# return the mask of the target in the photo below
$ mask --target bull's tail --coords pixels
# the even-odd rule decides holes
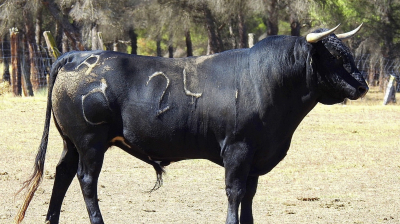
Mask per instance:
[[[147,192],[150,193],[158,189],[162,186],[163,182],[163,181],[162,177],[165,172],[164,167],[163,165],[159,164],[154,162],[154,164],[152,164],[156,172],[157,181],[156,182],[153,188],[149,191]]]
[[[27,189],[24,202],[15,218],[15,223],[20,223],[24,219],[25,213],[32,199],[42,180],[43,176],[45,157],[47,148],[51,115],[52,108],[51,99],[52,91],[53,87],[59,68],[63,66],[66,62],[65,59],[57,60],[53,65],[51,71],[48,86],[47,105],[45,123],[41,143],[38,150],[35,160],[34,168],[32,175],[24,182],[22,187],[16,194],[16,195],[25,189]]]

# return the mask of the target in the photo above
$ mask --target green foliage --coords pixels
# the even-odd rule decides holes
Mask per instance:
[[[80,30],[83,44],[89,49],[92,41],[92,26],[96,24],[103,35],[105,44],[110,44],[117,40],[127,44],[121,50],[132,53],[132,47],[128,44],[131,38],[128,31],[133,29],[138,37],[138,54],[151,55],[157,55],[156,41],[160,39],[162,54],[166,54],[168,46],[172,44],[174,48],[179,50],[186,49],[185,38],[185,31],[190,30],[194,55],[203,55],[207,53],[209,31],[206,25],[207,19],[203,10],[206,5],[211,11],[218,36],[222,39],[224,50],[232,49],[236,45],[231,41],[234,37],[238,44],[239,38],[238,14],[244,18],[245,33],[254,33],[256,41],[260,36],[265,35],[268,27],[266,21],[271,12],[269,7],[272,1],[258,0],[251,1],[239,0],[199,0],[116,0],[112,1],[98,0],[71,0],[63,1],[59,0],[54,1],[63,15]],[[363,30],[350,42],[351,48],[356,48],[366,41],[380,47],[374,51],[384,51],[396,57],[400,49],[400,0],[385,0],[381,1],[369,0],[310,0],[306,1],[296,0],[279,0],[276,9],[279,13],[279,34],[290,35],[291,31],[290,23],[292,18],[296,18],[301,26],[301,33],[304,35],[311,30],[321,27],[329,28],[341,23],[340,32],[347,32],[363,22],[365,24]],[[0,4],[0,34],[8,37],[8,30],[16,25],[22,33],[26,33],[26,21],[36,21],[41,18],[41,31],[50,30],[60,42],[61,38],[56,25],[55,21],[41,1],[15,0],[3,0]],[[24,19],[24,15],[30,17]]]
[[[205,30],[203,26],[195,26],[190,30],[191,32],[191,38],[194,50],[193,54],[194,56],[205,55],[207,51],[207,36]]]
[[[368,0],[353,1],[341,0],[316,0],[313,6],[311,11],[311,15],[314,19],[315,25],[327,25],[332,26],[336,25],[340,23],[342,28],[349,28],[354,26],[354,22],[358,24],[364,22],[368,22],[369,18],[367,16],[368,10],[370,6]],[[373,14],[368,14],[373,17],[376,14],[372,13]],[[320,22],[321,24],[317,24]]]
[[[247,22],[248,28],[249,33],[253,33],[256,35],[254,36],[259,36],[265,33],[267,29],[267,28],[264,22],[263,21],[263,16],[261,15],[256,15],[253,17],[249,18]]]
[[[144,55],[155,56],[157,55],[156,50],[156,42],[157,41],[146,38],[141,37],[137,39],[138,51],[137,53],[140,55]]]
[[[287,21],[280,21],[279,26],[279,34],[282,35],[290,35],[291,30],[290,29],[290,23]]]

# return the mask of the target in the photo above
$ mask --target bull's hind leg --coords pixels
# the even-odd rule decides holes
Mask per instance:
[[[86,142],[85,146],[78,146],[79,157],[79,161],[78,165],[77,176],[79,180],[81,188],[90,220],[92,224],[100,224],[104,223],[102,217],[99,206],[98,201],[97,187],[98,179],[102,166],[105,152],[108,146],[106,142],[106,133],[108,132],[97,128],[97,134],[88,134],[84,137]]]
[[[50,202],[48,212],[46,217],[46,221],[51,224],[58,223],[63,199],[77,171],[79,156],[77,151],[74,145],[68,139],[64,139],[64,149],[60,160],[56,168],[56,173]]]

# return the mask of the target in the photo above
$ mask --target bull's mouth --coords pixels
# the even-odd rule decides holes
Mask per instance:
[[[362,77],[360,73],[354,73],[350,75],[352,76],[348,76],[344,78],[344,80],[347,85],[351,90],[350,93],[349,91],[351,97],[348,98],[351,100],[356,100],[360,98],[364,98],[367,93],[369,90],[369,88],[363,77]]]

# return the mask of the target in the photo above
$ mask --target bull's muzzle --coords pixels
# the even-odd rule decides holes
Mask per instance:
[[[363,98],[367,93],[369,89],[370,88],[366,85],[362,85],[357,88],[358,93],[360,96],[360,98]]]
[[[364,78],[360,73],[356,72],[357,73],[353,73],[352,75],[356,80],[358,83],[358,87],[356,87],[356,94],[357,98],[363,98],[367,93],[369,89],[369,88]]]

